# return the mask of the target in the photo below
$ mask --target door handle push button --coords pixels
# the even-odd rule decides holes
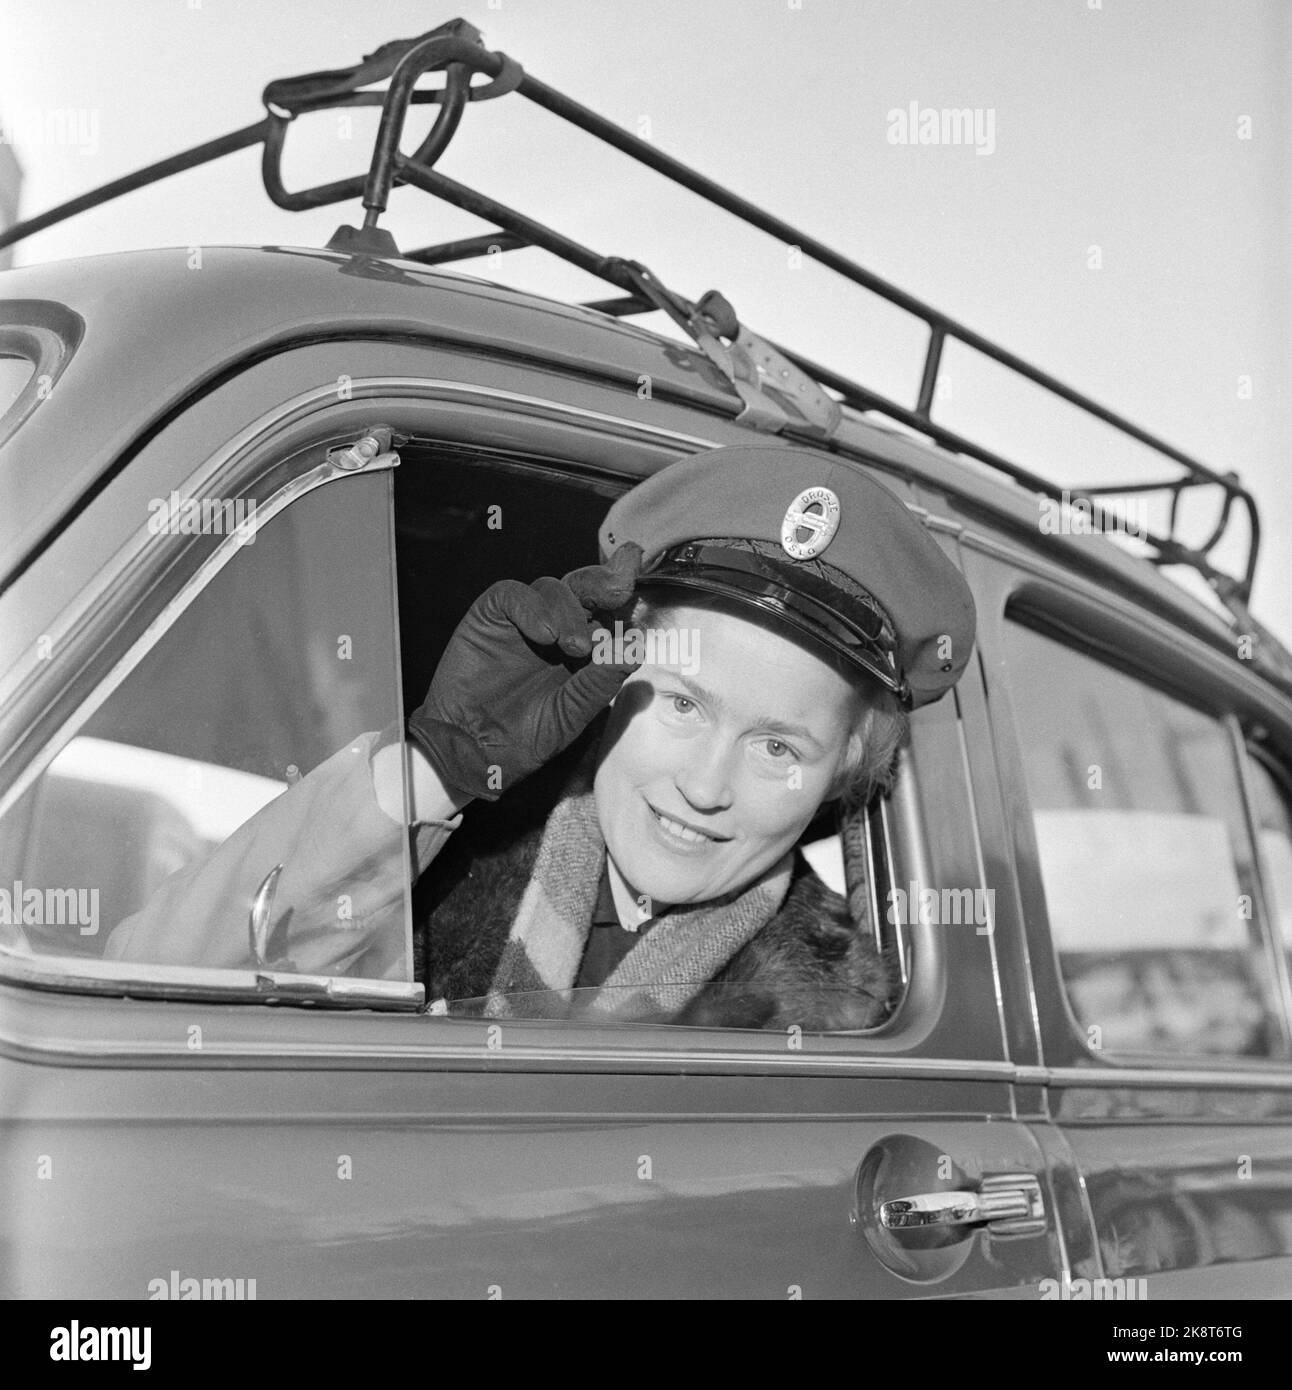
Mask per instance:
[[[925,1193],[885,1200],[878,1207],[879,1224],[886,1230],[937,1227],[943,1228],[988,1225],[993,1234],[1025,1234],[1045,1230],[1045,1210],[1039,1180],[1031,1174],[1009,1174],[983,1178],[979,1191],[949,1191]]]

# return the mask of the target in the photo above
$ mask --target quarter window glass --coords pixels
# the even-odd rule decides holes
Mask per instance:
[[[1029,629],[1012,624],[1007,632],[1012,696],[1016,710],[1050,928],[1070,1005],[1092,1050],[1175,1055],[1269,1055],[1277,1032],[1274,996],[1254,908],[1255,868],[1230,738],[1222,723],[1129,676]]]
[[[368,758],[379,730],[398,726],[399,698],[389,474],[339,479],[302,496],[255,532],[246,531],[233,555],[0,822],[0,941],[36,952],[145,962],[410,979],[411,954],[406,833],[374,803]],[[263,898],[256,946],[250,920],[257,892],[281,864]],[[307,801],[306,815],[285,814]]]

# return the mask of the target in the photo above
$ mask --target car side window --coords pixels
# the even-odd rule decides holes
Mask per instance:
[[[1257,903],[1255,851],[1248,832],[1233,741],[1224,722],[1129,674],[1030,628],[1012,622],[1006,627],[1012,701],[1017,721],[1050,931],[1069,1005],[1092,1051],[1170,1056],[1270,1056],[1278,1049],[1278,996],[1271,984]]]
[[[141,659],[123,655],[124,677],[0,821],[0,873],[12,919],[0,932],[8,943],[40,954],[397,979],[412,977],[406,831],[373,805],[365,755],[378,730],[397,727],[400,714],[389,474],[344,477],[307,492],[257,527],[252,507],[217,519],[236,522],[226,561]],[[273,819],[288,796],[313,802],[294,839],[277,838]],[[274,908],[275,896],[310,874],[313,900],[294,899],[290,915]],[[262,885],[262,950],[252,949],[251,912]],[[344,834],[364,852],[332,855],[329,837]]]
[[[534,1017],[628,1023],[647,1022],[703,1026],[764,1027],[772,1012],[765,981],[743,977],[739,961],[728,975],[715,974],[685,1007],[641,1011],[642,984],[581,986],[535,978],[526,989],[494,987],[494,976],[520,909],[525,885],[553,808],[586,788],[604,727],[599,718],[567,752],[492,803],[475,802],[465,811],[463,823],[418,880],[414,896],[415,973],[436,1013],[466,1017]],[[415,444],[401,447],[403,462],[395,480],[405,704],[411,709],[421,702],[451,634],[468,607],[491,583],[506,579],[528,582],[597,562],[596,530],[623,484],[539,463],[439,445],[422,453]],[[857,889],[851,918],[840,902],[849,893],[844,850],[832,803],[808,827],[799,846],[824,888],[819,898],[852,925],[830,924],[835,933],[850,931],[876,960],[890,926]],[[821,1017],[860,1017],[854,988],[841,969],[837,977],[816,979],[813,997]],[[854,879],[867,872],[866,845],[854,849]],[[846,944],[835,935],[828,941],[836,957],[844,957]],[[890,1005],[896,1006],[902,981],[895,977]],[[873,1007],[866,1027],[885,1021]],[[853,1032],[861,1025],[839,1022],[836,1028]],[[859,840],[865,817],[856,818]]]

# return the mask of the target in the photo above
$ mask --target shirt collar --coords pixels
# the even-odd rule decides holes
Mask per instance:
[[[626,931],[636,933],[657,914],[649,910],[649,899],[638,899],[624,879],[611,858],[607,855],[606,866],[593,915],[593,922],[616,921]],[[604,918],[601,914],[606,905],[605,897],[609,898],[608,910]]]

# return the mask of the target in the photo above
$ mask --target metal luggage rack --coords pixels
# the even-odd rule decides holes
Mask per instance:
[[[1097,500],[1110,495],[1163,494],[1170,496],[1169,533],[1145,535],[1153,564],[1189,566],[1204,578],[1244,631],[1269,636],[1247,611],[1261,538],[1257,503],[1235,474],[1218,472],[789,224],[733,193],[530,75],[508,56],[485,48],[479,30],[457,18],[417,38],[387,42],[354,67],[271,81],[264,91],[265,119],[125,176],[0,233],[0,249],[103,202],[249,146],[263,144],[262,177],[270,199],[285,210],[301,211],[361,197],[366,212],[361,228],[339,227],[328,247],[377,258],[398,257],[433,266],[526,247],[543,249],[625,292],[584,306],[620,317],[663,310],[708,354],[745,404],[741,418],[760,429],[828,440],[839,422],[841,401],[862,411],[882,414],[1053,499],[1081,499],[1096,519],[1117,521]],[[925,322],[929,336],[916,402],[911,408],[756,335],[741,325],[729,303],[713,290],[694,303],[666,288],[639,262],[599,254],[525,215],[434,170],[433,165],[451,141],[468,103],[496,98],[517,93],[867,290]],[[1171,461],[1182,470],[1177,477],[1066,490],[934,420],[932,411],[945,344],[962,343]],[[299,115],[330,108],[380,105],[383,109],[368,172],[297,192],[282,184],[281,161],[288,125]],[[402,252],[380,222],[393,185],[409,184],[494,224],[494,232]],[[1184,492],[1203,486],[1222,490],[1219,520],[1203,544],[1189,546],[1176,535]],[[1236,502],[1248,515],[1247,559],[1239,577],[1217,570],[1209,557],[1228,529]],[[440,106],[431,130],[411,157],[398,148],[410,104]],[[444,70],[443,87],[417,88],[421,75]],[[385,91],[361,89],[388,78]]]

